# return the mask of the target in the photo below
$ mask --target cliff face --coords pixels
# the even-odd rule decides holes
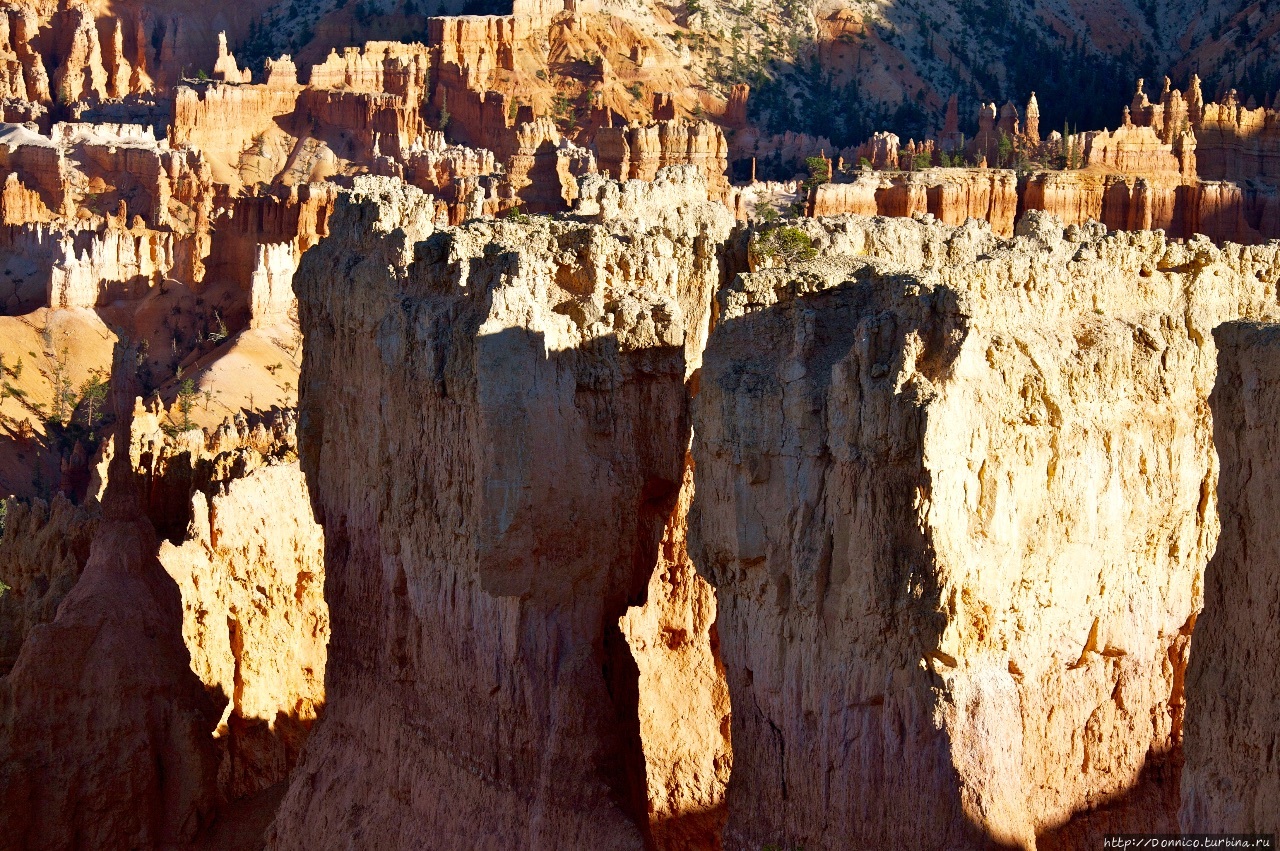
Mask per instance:
[[[0,539],[0,579],[8,588],[0,597],[0,676],[7,674],[16,660],[20,649],[32,627],[52,621],[61,602],[75,585],[88,558],[97,518],[96,512],[77,507],[61,495],[48,503],[41,501],[25,503],[14,500],[6,505],[3,535]]]
[[[1171,237],[1188,238],[1200,233],[1218,241],[1258,244],[1280,236],[1280,191],[1266,185],[1190,179],[1170,172],[1139,175],[1089,170],[1039,171],[1019,178],[1012,171],[980,168],[932,168],[919,172],[861,173],[850,183],[825,183],[811,189],[806,212],[814,216],[848,214],[908,217],[929,213],[946,224],[960,224],[969,217],[988,222],[997,235],[1012,236],[1018,216],[1028,211],[1047,211],[1067,225],[1082,225],[1095,220],[1114,230],[1163,230]]]
[[[324,702],[323,680],[328,634],[328,609],[323,597],[323,537],[312,517],[304,479],[296,463],[261,467],[235,480],[210,499],[198,491],[192,498],[192,518],[186,540],[177,546],[165,540],[159,548],[159,561],[177,585],[183,602],[182,635],[191,656],[190,666],[207,689],[218,691],[228,700],[214,735],[224,742],[225,753],[220,764],[219,781],[224,797],[233,800],[252,795],[286,779]]]
[[[715,257],[704,245],[728,234],[727,212],[689,199],[706,193],[699,181],[686,187],[684,206],[612,193],[580,222],[474,223],[430,236],[429,200],[394,184],[364,179],[336,211],[330,238],[305,256],[296,280],[307,344],[302,380],[302,453],[314,504],[325,531],[327,592],[333,610],[325,712],[273,828],[271,847],[302,848],[354,831],[376,844],[641,848],[649,830],[635,663],[618,624],[629,603],[641,603],[681,484],[688,435],[685,346],[695,334],[686,305],[709,299]],[[650,209],[651,218],[597,225],[621,206]],[[660,214],[679,218],[684,231],[663,230]]]
[[[1032,216],[1019,239],[1003,244],[975,223],[957,229],[900,220],[838,219],[807,227],[827,261],[740,276],[722,292],[694,406],[697,493],[690,516],[690,551],[699,570],[717,589],[719,638],[733,705],[733,763],[725,841],[729,846],[905,847],[923,844],[973,848],[997,841],[1024,848],[1083,809],[1122,795],[1179,742],[1187,640],[1216,531],[1213,496],[1217,469],[1206,402],[1215,371],[1212,327],[1237,316],[1274,317],[1278,250],[1169,243],[1153,233],[1098,236]]]
[[[890,175],[862,173],[853,183],[843,184],[826,183],[816,187],[809,203],[809,216],[826,216],[844,213],[905,217],[928,213],[947,224],[960,225],[969,217],[988,222],[997,235],[1011,236],[1019,207],[1018,179],[1012,171],[979,169],[930,169],[922,172]]]
[[[0,811],[0,831],[14,848],[147,847],[190,841],[210,817],[216,802],[216,758],[209,732],[217,721],[218,705],[191,671],[180,631],[182,599],[156,558],[157,538],[131,467],[129,453],[119,452],[111,463],[112,480],[84,569],[51,623],[30,632],[10,673],[0,681],[0,747],[7,756],[0,772],[0,793],[9,804]],[[115,440],[128,442],[127,418]]]
[[[101,507],[74,508],[59,498],[47,514],[41,505],[11,507],[0,547],[0,579],[13,588],[0,597],[0,641],[7,658],[0,682],[0,745],[7,757],[0,771],[0,828],[7,848],[170,847],[213,837],[217,847],[242,847],[227,835],[260,833],[266,823],[247,823],[241,811],[288,777],[322,702],[328,610],[323,599],[322,537],[311,515],[304,481],[293,457],[290,416],[225,423],[208,440],[197,430],[170,438],[160,429],[158,409],[138,406],[105,447],[106,493]]]
[[[621,180],[634,179],[653,180],[658,170],[663,167],[685,165],[697,167],[703,174],[713,198],[725,198],[729,187],[727,176],[728,146],[723,132],[718,126],[706,121],[665,120],[642,126],[635,125],[618,128],[602,128],[595,134],[595,144],[600,153],[600,166],[608,175]]]
[[[639,719],[645,762],[650,825],[655,846],[664,851],[702,851],[719,848],[725,817],[724,796],[732,761],[729,694],[719,659],[719,640],[715,625],[716,603],[713,588],[697,574],[686,549],[687,512],[693,497],[693,468],[688,462],[676,507],[664,530],[658,560],[649,582],[644,606],[632,606],[620,623],[639,670]]]
[[[1275,677],[1270,674],[1269,640],[1276,632],[1277,588],[1275,578],[1278,555],[1274,521],[1280,508],[1273,485],[1280,362],[1280,334],[1277,327],[1235,322],[1214,331],[1219,353],[1217,382],[1210,400],[1213,411],[1215,444],[1222,465],[1217,491],[1222,528],[1218,548],[1205,573],[1204,609],[1197,620],[1186,682],[1187,720],[1180,820],[1184,831],[1260,832],[1272,829],[1280,793],[1280,774],[1270,742],[1280,718]]]

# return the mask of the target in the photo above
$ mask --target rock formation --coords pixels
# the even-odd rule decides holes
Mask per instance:
[[[719,637],[733,706],[733,771],[728,790],[727,846],[905,847],[926,843],[978,848],[997,843],[1025,847],[1078,812],[1122,795],[1179,743],[1185,661],[1203,571],[1216,537],[1213,498],[1216,469],[1207,399],[1214,373],[1213,327],[1241,315],[1274,318],[1277,247],[1216,249],[1203,238],[1181,246],[1152,233],[1105,236],[1033,215],[1007,244],[973,221],[957,229],[905,220],[835,219],[807,229],[825,260],[740,276],[722,292],[694,406],[696,494],[690,517],[690,551],[700,572],[716,587]]]
[[[852,183],[827,183],[814,187],[807,211],[810,216],[826,216],[844,213],[906,217],[930,214],[947,224],[958,225],[970,218],[988,222],[999,236],[1012,236],[1019,205],[1018,180],[1013,172],[1003,170],[967,169],[931,169],[921,172],[888,174],[871,172],[858,175]]]
[[[0,774],[0,792],[11,805],[0,810],[0,827],[10,847],[165,847],[218,836],[236,807],[287,778],[322,702],[328,610],[324,602],[322,542],[292,450],[291,417],[224,423],[208,440],[197,430],[170,437],[161,430],[158,407],[144,408],[138,401],[131,416],[118,405],[116,434],[104,444],[105,498],[78,509],[59,496],[51,506],[10,504],[0,548],[0,578],[13,589],[0,597],[0,631],[7,675],[0,680],[0,740],[7,756]],[[135,353],[122,352],[131,368]]]
[[[729,214],[705,201],[705,184],[689,171],[654,186],[590,187],[581,222],[475,223],[433,235],[427,198],[391,183],[365,179],[336,211],[330,238],[306,255],[295,279],[308,349],[302,381],[303,462],[326,540],[326,572],[332,615],[326,710],[272,831],[271,848],[306,847],[339,830],[394,844],[436,843],[452,835],[475,843],[480,823],[489,843],[641,848],[649,831],[635,663],[617,622],[629,604],[643,599],[680,486],[688,431],[686,377],[717,267],[706,240],[727,237]],[[390,479],[371,503],[362,481],[374,469]],[[574,518],[574,534],[557,533],[557,518]],[[357,465],[349,463],[352,444],[370,453]],[[498,427],[510,439],[481,439]],[[363,396],[339,403],[329,392]],[[432,459],[406,466],[407,456]]]
[[[0,677],[10,671],[27,636],[34,626],[52,621],[60,604],[77,582],[88,558],[97,519],[96,512],[76,506],[64,496],[58,495],[51,502],[35,501],[29,503],[13,500],[6,505],[3,534],[0,538],[0,579],[7,587],[0,599]]]
[[[1224,325],[1213,333],[1219,354],[1217,379],[1210,400],[1214,421],[1214,440],[1221,466],[1217,491],[1221,530],[1217,548],[1204,577],[1204,609],[1197,619],[1185,685],[1187,709],[1180,821],[1184,832],[1263,833],[1273,829],[1280,787],[1271,740],[1280,708],[1266,648],[1276,629],[1274,613],[1277,605],[1275,518],[1280,507],[1271,485],[1280,374],[1280,328],[1243,322]]]
[[[696,167],[702,172],[713,198],[723,198],[729,188],[726,175],[728,148],[723,132],[708,121],[693,122],[672,120],[656,122],[646,127],[603,128],[596,133],[595,144],[600,153],[600,168],[615,179],[634,179],[653,180],[660,167],[688,165]]]
[[[851,182],[819,184],[810,190],[806,211],[813,216],[847,214],[909,217],[928,213],[948,224],[959,224],[969,217],[988,222],[999,236],[1012,236],[1017,216],[1028,211],[1048,211],[1068,226],[1099,222],[1116,231],[1163,230],[1171,237],[1185,239],[1201,233],[1215,240],[1256,245],[1280,237],[1280,190],[1262,185],[1241,185],[1234,182],[1187,180],[1175,172],[1142,176],[1086,170],[1036,171],[1019,178],[1009,170],[947,168],[912,172],[870,172],[857,174]]]
[[[720,667],[714,591],[697,573],[688,556],[686,543],[687,513],[693,494],[693,465],[687,464],[676,507],[664,531],[658,561],[649,582],[645,604],[631,608],[620,623],[639,670],[639,716],[648,790],[650,826],[655,846],[668,851],[718,848],[725,818],[724,795],[732,763],[729,693]]]

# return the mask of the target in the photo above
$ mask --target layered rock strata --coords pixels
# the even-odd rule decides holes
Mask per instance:
[[[1214,440],[1221,466],[1217,492],[1221,529],[1217,550],[1209,564],[1204,578],[1204,608],[1196,622],[1186,683],[1187,716],[1180,824],[1186,832],[1263,833],[1273,830],[1280,794],[1280,772],[1271,742],[1280,717],[1277,682],[1267,650],[1276,632],[1277,587],[1275,578],[1280,549],[1275,531],[1280,505],[1275,489],[1275,446],[1280,398],[1280,326],[1233,322],[1214,330],[1219,353],[1217,382],[1210,398],[1214,419]]]
[[[583,188],[593,206],[575,221],[477,222],[432,234],[429,198],[388,180],[362,179],[335,211],[330,237],[306,255],[295,279],[307,341],[302,380],[302,452],[316,513],[325,529],[327,594],[332,614],[326,709],[272,830],[271,848],[305,848],[340,833],[380,844],[642,848],[650,832],[636,665],[618,623],[630,604],[642,603],[680,489],[689,430],[685,381],[718,268],[713,246],[726,238],[731,221],[725,209],[705,202],[706,185],[688,173],[648,186]]]
[[[958,228],[901,220],[834,219],[805,225],[824,258],[797,268],[767,268],[778,254],[752,249],[757,269],[723,288],[694,406],[696,494],[690,517],[690,553],[717,593],[717,627],[732,700],[733,773],[729,785],[725,846],[888,847],[1028,847],[1079,812],[1120,798],[1179,744],[1188,640],[1217,531],[1214,496],[1217,469],[1207,400],[1215,371],[1214,326],[1241,316],[1275,318],[1280,249],[1169,242],[1157,233],[1103,235],[1032,215],[1013,241],[1001,241],[975,221]]]
[[[931,169],[922,172],[889,174],[864,172],[851,183],[827,183],[815,187],[808,202],[808,215],[822,217],[841,213],[909,217],[929,213],[946,224],[959,225],[970,217],[988,222],[997,234],[1011,237],[1019,207],[1018,179],[1012,171],[977,169]]]
[[[935,168],[917,172],[860,172],[851,182],[820,184],[810,189],[805,211],[814,217],[847,214],[909,217],[929,214],[948,224],[959,224],[969,217],[988,222],[999,236],[1012,236],[1018,215],[1037,210],[1049,212],[1068,225],[1100,222],[1111,230],[1163,230],[1173,238],[1188,238],[1200,233],[1218,241],[1258,244],[1280,237],[1280,191],[1268,186],[1187,179],[1175,173],[1140,176],[1091,170],[1037,171],[1018,178],[1012,170]]]

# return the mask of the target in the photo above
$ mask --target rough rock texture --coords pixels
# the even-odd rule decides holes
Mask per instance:
[[[948,168],[909,173],[863,173],[853,183],[843,184],[826,183],[814,188],[807,213],[812,216],[827,216],[842,213],[908,217],[928,213],[947,224],[958,225],[970,217],[988,222],[997,234],[1011,237],[1019,207],[1018,179],[1012,171],[1001,170]]]
[[[825,183],[811,189],[806,212],[814,216],[851,214],[908,217],[929,213],[947,224],[959,224],[969,217],[988,222],[999,236],[1012,236],[1017,216],[1027,211],[1046,211],[1068,225],[1098,221],[1113,230],[1164,230],[1170,237],[1187,238],[1202,233],[1217,241],[1257,244],[1280,237],[1280,190],[1266,185],[1188,179],[1176,173],[1126,174],[1095,170],[1035,171],[1019,179],[1012,171],[980,168],[933,168],[919,172],[864,172],[849,183]]]
[[[135,405],[132,416],[117,408],[120,426],[103,451],[111,466],[102,507],[75,508],[58,498],[47,516],[43,505],[12,506],[0,546],[0,578],[14,587],[0,598],[0,644],[7,656],[0,680],[0,746],[6,756],[0,771],[0,831],[6,848],[167,847],[208,840],[216,847],[259,847],[265,820],[245,813],[278,796],[322,703],[327,634],[321,533],[310,512],[304,481],[292,451],[291,415],[225,422],[208,437],[196,429],[170,438],[161,430],[159,408]]]
[[[1280,555],[1275,527],[1280,505],[1275,488],[1276,443],[1280,408],[1280,326],[1230,322],[1213,333],[1219,352],[1217,382],[1210,400],[1213,411],[1215,444],[1221,465],[1218,492],[1221,531],[1216,552],[1205,571],[1203,611],[1196,622],[1186,683],[1187,715],[1180,823],[1187,832],[1271,832],[1280,804],[1280,771],[1272,743],[1280,718],[1274,662],[1268,651],[1277,635],[1276,613],[1280,595],[1275,577]]]
[[[666,120],[643,126],[634,125],[620,128],[602,128],[596,133],[595,144],[600,153],[600,168],[616,179],[634,179],[653,180],[658,170],[663,167],[685,165],[697,167],[702,173],[713,198],[722,199],[728,192],[727,168],[728,145],[720,128],[707,121]]]
[[[639,668],[640,730],[644,750],[652,835],[656,846],[665,851],[700,851],[718,848],[725,818],[724,795],[732,763],[729,696],[718,654],[714,589],[696,573],[686,551],[687,512],[693,496],[693,472],[691,462],[686,469],[677,505],[664,531],[658,562],[649,583],[645,605],[630,608],[620,624]]]
[[[726,847],[979,847],[994,842],[1026,847],[1082,810],[1122,796],[1178,745],[1187,641],[1217,529],[1213,499],[1216,470],[1207,400],[1216,366],[1211,330],[1226,319],[1279,316],[1280,249],[1170,243],[1154,232],[1105,236],[1033,215],[1013,242],[1001,242],[975,222],[956,229],[905,220],[838,219],[804,224],[829,260],[741,275],[723,291],[695,402],[696,497],[690,517],[690,553],[718,593],[718,631],[733,704],[733,764]]]
[[[432,235],[426,198],[391,182],[364,179],[335,212],[330,238],[306,255],[295,279],[307,341],[302,380],[302,457],[316,511],[325,530],[327,595],[332,617],[326,708],[272,830],[271,848],[305,848],[355,833],[371,844],[641,848],[649,831],[635,664],[617,622],[630,604],[642,601],[681,482],[688,432],[685,345],[695,333],[691,306],[710,297],[716,258],[706,243],[727,236],[728,211],[706,203],[702,181],[687,185],[683,211],[625,194],[610,198],[582,222],[475,223]],[[650,218],[599,225],[620,203],[651,210]],[[662,215],[684,225],[667,232]]]
[[[1214,240],[1258,244],[1280,236],[1280,192],[1264,185],[1242,185],[1228,182],[1191,180],[1165,175],[1138,176],[1075,171],[1033,173],[1020,184],[1021,209],[1047,211],[1069,225],[1097,221],[1114,230],[1164,230],[1170,237],[1187,238],[1201,232]]]
[[[219,783],[226,798],[236,799],[257,793],[287,778],[324,700],[323,678],[328,636],[328,609],[323,597],[323,537],[312,516],[304,479],[296,462],[260,467],[233,481],[209,499],[201,491],[194,494],[188,538],[179,546],[163,541],[159,551],[159,560],[178,586],[183,602],[182,635],[191,654],[191,667],[207,687],[221,692],[228,700],[216,735],[225,740],[226,753],[220,769]]]
[[[59,605],[76,583],[87,560],[96,524],[96,511],[76,506],[60,494],[50,502],[9,500],[5,508],[3,535],[0,539],[0,581],[9,589],[0,594],[0,677],[8,673],[32,627],[53,620]]]
[[[156,847],[190,841],[211,817],[216,801],[216,756],[210,732],[217,721],[219,706],[192,672],[181,632],[181,599],[177,588],[156,559],[157,540],[127,454],[120,451],[111,463],[112,480],[84,571],[50,623],[32,630],[12,670],[0,682],[0,751],[6,755],[0,770],[0,835],[13,848]],[[127,409],[123,409],[116,441],[128,441]]]

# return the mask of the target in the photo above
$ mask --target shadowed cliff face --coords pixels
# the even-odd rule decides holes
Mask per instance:
[[[1272,741],[1277,719],[1275,663],[1270,651],[1276,632],[1276,523],[1275,456],[1277,389],[1280,385],[1280,328],[1240,321],[1216,329],[1214,336],[1219,349],[1219,372],[1212,396],[1215,444],[1223,467],[1218,489],[1223,529],[1218,548],[1205,573],[1204,609],[1196,623],[1187,683],[1187,726],[1180,820],[1183,831],[1273,831],[1280,794],[1280,778]]]
[[[832,254],[862,255],[742,275],[718,294],[719,319],[708,346],[694,408],[695,501],[690,517],[690,551],[699,570],[717,588],[719,633],[732,701],[734,762],[728,797],[727,848],[775,844],[814,847],[1028,847],[1052,831],[1054,847],[1084,847],[1071,837],[1091,830],[1088,819],[1067,823],[1079,811],[1113,802],[1114,825],[1155,824],[1158,816],[1116,803],[1179,746],[1188,637],[1217,528],[1213,497],[1217,471],[1207,401],[1215,370],[1212,327],[1235,316],[1275,317],[1276,249],[1172,244],[1153,234],[1087,235],[1035,216],[1012,242],[991,241],[985,230],[900,221],[828,220],[809,231]],[[1142,791],[1134,797],[1163,805],[1166,824],[1171,795]]]
[[[0,832],[16,848],[150,847],[189,841],[209,819],[216,801],[217,748],[207,733],[216,721],[219,707],[189,667],[189,656],[181,634],[181,596],[155,557],[157,540],[126,452],[120,452],[111,461],[111,481],[84,571],[50,623],[31,630],[11,672],[0,681],[0,748],[6,755],[0,786],[6,806],[0,809]],[[126,377],[117,369],[118,446],[129,442]]]
[[[317,515],[326,531],[326,594],[333,612],[325,713],[273,828],[271,847],[310,847],[335,835],[359,835],[373,844],[641,848],[649,834],[635,663],[617,623],[629,604],[642,602],[681,483],[689,431],[685,378],[689,311],[704,312],[715,277],[690,248],[699,228],[722,227],[723,214],[686,210],[690,239],[635,225],[614,234],[595,224],[537,219],[523,225],[476,223],[418,240],[430,227],[412,213],[417,196],[387,182],[366,181],[336,211],[331,238],[307,255],[297,277],[301,320],[307,336],[302,389],[302,457]],[[669,274],[652,278],[646,250],[657,239],[668,239]]]

